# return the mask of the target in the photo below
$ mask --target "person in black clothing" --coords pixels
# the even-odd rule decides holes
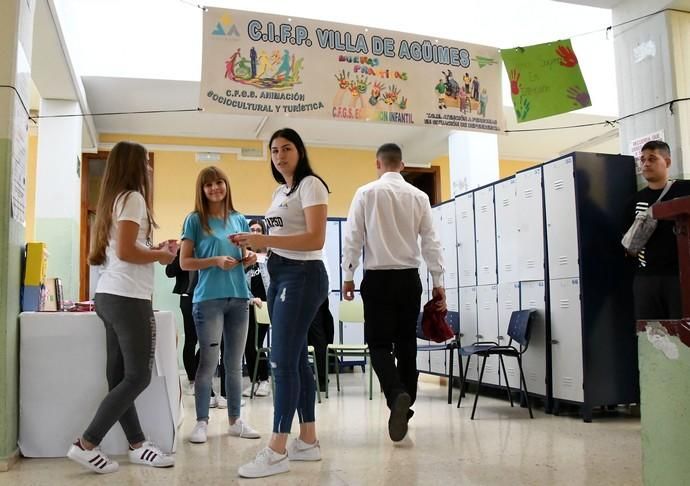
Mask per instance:
[[[197,271],[185,271],[181,269],[179,261],[179,249],[177,255],[172,263],[168,264],[165,269],[167,277],[176,279],[172,293],[180,295],[180,308],[183,318],[185,338],[183,349],[183,363],[189,382],[193,384],[198,363],[198,352],[196,351],[197,337],[192,314],[192,297],[197,281]]]
[[[644,247],[637,255],[637,267],[633,287],[636,319],[674,319],[682,317],[682,309],[679,276],[679,268],[677,247],[673,221],[659,220],[656,228]],[[628,228],[632,223],[636,214],[645,211],[655,203],[667,185],[672,184],[661,201],[666,201],[680,197],[690,196],[690,181],[686,180],[669,181],[669,168],[671,164],[670,147],[663,141],[649,141],[642,147],[641,164],[642,174],[648,185],[637,193],[631,202],[628,211]]]
[[[268,326],[259,326],[258,340],[255,343],[256,327],[256,318],[255,309],[262,306],[267,300],[266,291],[270,282],[264,258],[257,257],[262,260],[245,269],[252,297],[249,308],[249,324],[245,350],[245,358],[250,379],[252,379],[254,369],[258,356],[255,346],[257,342],[261,348],[268,332]],[[266,360],[258,360],[257,379],[258,385],[255,389],[255,396],[259,397],[268,396],[270,392],[268,364]],[[249,221],[250,233],[266,234],[266,228],[264,222],[259,219],[253,219]],[[251,385],[243,391],[243,396],[247,397],[251,396]],[[256,255],[265,255],[265,249],[255,249]]]

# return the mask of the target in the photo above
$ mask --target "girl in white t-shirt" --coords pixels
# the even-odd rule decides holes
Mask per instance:
[[[96,312],[105,325],[107,350],[106,374],[110,391],[103,400],[89,426],[68,451],[68,457],[96,473],[110,473],[118,470],[118,463],[107,457],[97,446],[116,422],[120,423],[130,445],[129,460],[133,463],[157,467],[170,467],[174,465],[174,456],[163,454],[157,446],[147,441],[140,425],[134,401],[150,382],[155,349],[155,322],[151,302],[154,280],[154,261],[164,265],[172,262],[177,251],[176,243],[166,242],[155,247],[151,245],[152,228],[156,227],[150,205],[151,184],[146,149],[138,143],[118,142],[108,156],[97,207],[94,239],[89,257],[89,264],[102,266],[95,295]]]
[[[264,477],[289,471],[288,456],[290,461],[320,461],[321,455],[315,425],[315,385],[314,376],[308,361],[307,338],[309,328],[321,303],[326,299],[328,287],[326,271],[321,256],[325,238],[329,187],[311,168],[303,141],[293,129],[285,128],[274,133],[269,142],[272,163],[271,167],[274,178],[280,185],[274,192],[272,202],[265,219],[269,228],[269,235],[244,233],[231,237],[235,244],[256,248],[269,247],[271,252],[267,264],[270,277],[267,301],[272,327],[271,367],[275,383],[273,434],[267,447],[261,450],[253,461],[240,467],[239,474],[243,477]],[[299,438],[286,445],[295,411],[300,421]]]

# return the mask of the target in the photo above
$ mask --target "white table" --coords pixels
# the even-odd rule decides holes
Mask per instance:
[[[65,455],[70,445],[87,427],[101,401],[107,392],[106,368],[106,342],[104,325],[95,313],[35,313],[20,314],[20,395],[19,448],[24,457],[60,457]],[[182,418],[182,406],[176,347],[176,325],[172,312],[156,312],[156,348],[151,383],[135,402],[144,434],[165,452],[175,452],[177,428]],[[128,444],[120,425],[116,424],[105,437],[101,445],[104,452],[112,454],[125,454]]]

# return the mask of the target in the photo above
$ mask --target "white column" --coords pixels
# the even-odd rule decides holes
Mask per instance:
[[[467,191],[498,180],[499,174],[498,140],[496,134],[462,131],[455,131],[448,138],[451,187],[451,193],[453,197]]]
[[[690,14],[679,12],[664,12],[614,29],[614,42],[619,103],[621,115],[633,113],[676,99],[690,96],[690,65],[687,61],[687,47],[690,43]],[[667,106],[620,121],[620,148],[622,153],[629,154],[630,141],[661,130],[664,139],[671,147],[673,163],[670,176],[686,178],[690,177],[690,128],[690,102],[682,102],[674,104],[672,112]],[[613,25],[666,8],[672,7],[674,2],[668,1],[630,0],[617,5],[613,10]]]
[[[47,277],[58,277],[62,279],[65,298],[77,300],[79,287],[80,205],[81,188],[79,172],[81,153],[82,117],[40,118],[37,158],[36,208],[35,212],[36,230],[36,240],[46,242],[49,254]],[[62,100],[41,100],[40,116],[81,114],[78,102]]]

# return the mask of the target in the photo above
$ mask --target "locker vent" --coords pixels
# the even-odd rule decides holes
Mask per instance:
[[[535,192],[531,189],[527,189],[525,190],[524,191],[524,196],[526,199],[531,198],[533,197],[534,193]]]
[[[511,272],[512,270],[512,265],[510,264],[505,264],[504,266],[504,270],[507,272]]]
[[[569,307],[569,299],[560,299],[560,308],[564,309],[568,309]]]
[[[528,303],[528,307],[531,308],[536,308],[537,306],[536,301],[534,300],[530,300]]]
[[[505,309],[508,310],[512,310],[513,308],[513,302],[511,301],[506,301],[505,304]]]
[[[482,205],[480,208],[480,212],[482,213],[486,213],[488,208],[487,209],[487,205]]]
[[[564,188],[564,181],[561,179],[554,182],[553,187],[555,190],[559,190]]]
[[[562,385],[565,387],[569,388],[573,388],[574,386],[575,380],[571,377],[563,377],[561,381]]]
[[[561,256],[559,258],[558,257],[559,265],[568,265],[569,261],[569,260],[568,256]]]
[[[503,205],[503,207],[509,207],[510,205],[510,200],[506,198],[507,199],[504,199],[502,203]]]
[[[526,264],[527,268],[532,269],[532,268],[536,268],[536,264],[535,260],[530,260],[532,259],[528,260],[527,260]]]

